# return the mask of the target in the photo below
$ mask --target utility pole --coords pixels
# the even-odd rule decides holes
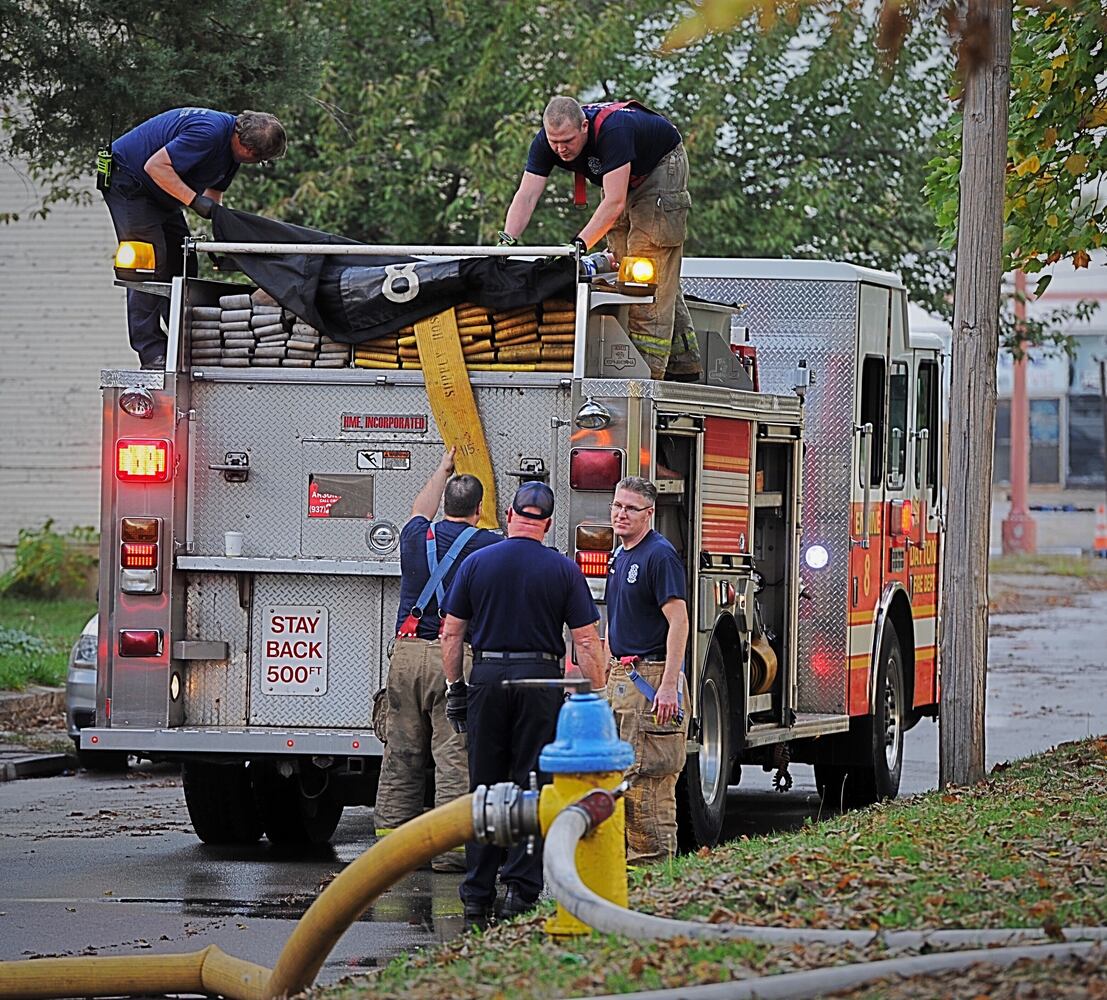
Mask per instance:
[[[987,590],[1000,293],[1002,274],[1002,231],[1009,108],[1012,0],[968,0],[966,27],[980,42],[974,61],[967,61],[964,80],[962,154],[956,259],[950,412],[950,481],[943,577],[943,634],[941,640],[941,678],[939,776],[941,786],[972,784],[985,775],[985,740],[984,727],[988,614]]]
[[[1003,554],[1036,553],[1036,522],[1029,512],[1028,504],[1030,443],[1029,432],[1029,412],[1027,386],[1028,343],[1020,338],[1021,357],[1014,360],[1012,392],[1010,407],[1011,436],[1010,441],[1010,471],[1011,505],[1009,513],[1002,523],[1001,533]],[[1016,323],[1020,336],[1024,330],[1026,315],[1026,274],[1020,269],[1015,272],[1015,309]]]

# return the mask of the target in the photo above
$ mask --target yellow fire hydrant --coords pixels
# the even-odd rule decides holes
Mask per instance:
[[[594,692],[571,694],[559,714],[555,741],[544,748],[539,759],[540,769],[553,776],[553,782],[542,789],[539,800],[539,822],[544,835],[560,812],[594,789],[614,790],[623,781],[623,772],[635,759],[630,743],[619,740],[613,713],[608,703]],[[625,835],[625,805],[621,795],[616,801],[614,814],[580,842],[576,852],[576,867],[585,885],[606,899],[625,908],[628,900]],[[589,933],[591,929],[559,905],[555,915],[546,922],[546,931],[552,935],[577,935]]]

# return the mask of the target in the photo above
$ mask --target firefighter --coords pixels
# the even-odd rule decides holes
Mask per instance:
[[[456,448],[447,451],[413,503],[411,516],[400,535],[401,586],[396,638],[391,654],[385,697],[387,734],[374,813],[377,836],[382,836],[424,811],[426,766],[433,760],[435,771],[435,803],[439,806],[467,792],[469,784],[465,737],[455,731],[445,717],[446,691],[439,634],[441,622],[439,599],[452,580],[461,561],[478,550],[502,540],[500,535],[476,526],[482,513],[483,486],[472,474],[452,477]],[[459,872],[466,869],[459,851],[438,856],[431,862],[434,871]],[[431,523],[442,501],[444,519]],[[432,580],[431,560],[436,564],[438,580]]]
[[[636,759],[625,775],[632,780],[626,798],[627,857],[631,864],[649,863],[672,856],[676,849],[676,782],[686,760],[686,689],[683,664],[689,629],[684,566],[671,543],[649,525],[658,492],[653,483],[640,477],[627,477],[618,484],[611,507],[611,522],[619,544],[610,566],[606,590],[608,667],[607,696],[615,715],[620,738],[632,744]]]
[[[553,740],[563,692],[557,684],[546,688],[503,688],[503,680],[529,678],[561,679],[565,648],[562,629],[568,625],[582,670],[598,688],[603,678],[602,650],[596,626],[599,615],[582,572],[572,560],[542,544],[551,524],[555,496],[547,484],[531,480],[520,485],[507,512],[507,541],[474,554],[462,565],[446,597],[447,614],[442,636],[444,672],[449,683],[446,714],[456,726],[468,728],[470,789],[509,780],[526,787],[530,771],[536,771],[541,748]],[[505,851],[495,845],[466,844],[467,874],[460,887],[466,928],[487,926],[491,916],[506,920],[534,907],[543,886],[541,851],[528,855],[524,844]],[[467,629],[471,634],[474,662],[468,687],[462,677],[462,643]],[[502,902],[495,904],[497,871],[506,889]]]
[[[603,187],[602,201],[573,241],[583,253],[606,236],[613,252],[620,258],[628,254],[651,257],[657,264],[659,279],[654,302],[630,307],[629,337],[648,364],[653,378],[693,382],[701,380],[702,370],[695,332],[679,283],[690,196],[688,190],[688,160],[680,133],[666,118],[635,101],[582,105],[570,97],[553,97],[543,113],[543,125],[531,143],[526,167],[499,237],[501,244],[514,245],[526,228],[555,165],[576,174],[576,203],[586,205],[584,179]]]
[[[248,110],[236,115],[204,108],[179,108],[154,116],[112,142],[110,174],[100,185],[119,241],[133,240],[151,243],[155,249],[156,279],[165,280],[182,273],[183,241],[190,234],[181,209],[186,206],[206,220],[243,163],[258,163],[284,156],[287,142],[282,124],[272,115]],[[167,345],[168,299],[132,289],[128,291],[128,336],[143,369],[164,369]],[[195,276],[195,259],[190,262],[190,276]]]

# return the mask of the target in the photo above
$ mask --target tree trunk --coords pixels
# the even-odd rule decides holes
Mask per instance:
[[[974,37],[979,55],[971,63],[962,41],[965,81],[951,376],[948,514],[943,577],[943,633],[941,642],[940,785],[969,784],[983,779],[985,771],[985,739],[984,728],[988,618],[987,589],[1000,292],[1002,273],[1002,228],[1008,123],[1012,0],[969,0],[966,33]]]

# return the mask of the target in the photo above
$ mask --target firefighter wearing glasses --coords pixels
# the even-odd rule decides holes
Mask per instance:
[[[687,723],[684,708],[687,698],[683,664],[689,629],[685,569],[672,544],[649,525],[658,491],[649,480],[629,476],[618,483],[611,508],[611,520],[618,545],[610,567],[606,591],[608,616],[607,647],[609,656],[607,694],[618,724],[619,738],[632,744],[636,759],[627,772],[632,784],[626,798],[627,857],[629,863],[648,863],[672,856],[676,852],[677,830],[675,790],[678,777],[685,764]]]
[[[558,685],[534,689],[502,687],[503,680],[531,678],[561,679],[565,648],[562,630],[568,625],[582,671],[598,689],[603,680],[602,652],[596,625],[599,615],[582,572],[572,560],[542,543],[551,525],[555,495],[546,484],[534,481],[521,484],[507,513],[507,540],[476,553],[462,565],[446,597],[447,614],[442,637],[444,671],[450,684],[446,715],[459,726],[468,726],[470,789],[509,780],[527,787],[529,772],[538,770],[538,753],[554,738],[563,692]],[[529,855],[522,843],[506,851],[496,845],[466,844],[467,874],[460,888],[466,927],[485,927],[492,916],[507,920],[530,909],[536,903],[543,884],[541,850]],[[473,667],[468,689],[462,677],[462,641],[467,629],[472,633]],[[497,872],[506,888],[502,903],[495,905]]]
[[[426,767],[433,761],[436,806],[465,794],[469,784],[465,737],[455,731],[446,718],[446,686],[442,668],[439,602],[463,560],[478,550],[503,540],[498,534],[476,527],[482,513],[483,485],[474,475],[453,476],[455,449],[447,451],[413,503],[411,516],[400,535],[401,589],[397,623],[397,637],[392,650],[383,707],[386,738],[374,815],[378,837],[421,814],[424,808]],[[460,852],[440,855],[431,862],[434,871],[464,872],[464,860]],[[441,500],[445,518],[433,522]],[[464,659],[469,666],[468,650],[464,650]]]

